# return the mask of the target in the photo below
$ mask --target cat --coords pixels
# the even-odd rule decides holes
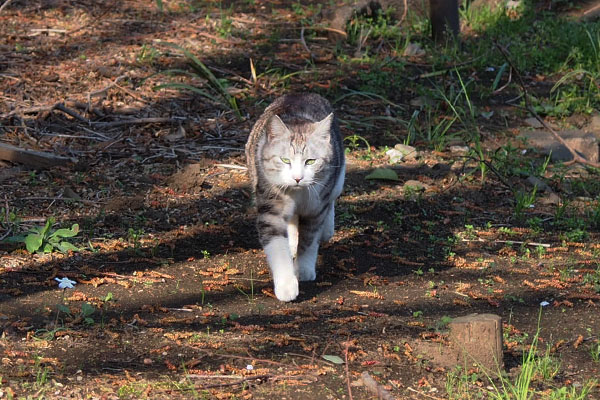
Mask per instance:
[[[247,164],[258,211],[257,226],[260,242],[264,250],[272,275],[275,296],[281,301],[287,302],[296,299],[299,293],[299,281],[313,281],[316,277],[316,265],[319,243],[330,240],[334,233],[334,202],[342,192],[345,173],[345,161],[343,145],[337,119],[329,102],[321,96],[311,93],[283,95],[268,106],[252,128],[245,148]]]

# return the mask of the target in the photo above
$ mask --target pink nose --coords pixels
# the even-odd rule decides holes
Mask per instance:
[[[298,183],[303,179],[301,178],[294,178],[294,180]]]

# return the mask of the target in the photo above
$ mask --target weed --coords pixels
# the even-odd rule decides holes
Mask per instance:
[[[589,347],[589,353],[593,361],[597,363],[600,363],[600,341],[596,339],[596,341],[592,343]]]
[[[545,353],[543,356],[536,359],[536,375],[539,375],[544,381],[548,381],[553,379],[558,373],[560,369],[561,364],[560,360],[551,356],[550,355],[551,346],[548,345]]]
[[[151,46],[144,44],[136,55],[136,61],[141,64],[151,64],[155,62],[158,57],[160,57],[160,52],[155,48]]]
[[[35,384],[35,388],[40,389],[48,383],[48,375],[50,371],[50,368],[41,364],[42,357],[35,357],[35,362],[34,367],[36,379]]]
[[[371,147],[368,141],[363,137],[357,134],[353,134],[345,137],[344,140],[345,141],[349,143],[347,149],[346,147],[346,152],[348,152],[354,150],[358,150],[360,147],[360,143],[361,143],[365,144],[367,151],[369,155],[371,151],[370,149]]]
[[[531,192],[514,191],[515,198],[514,215],[517,220],[522,220],[524,216],[524,211],[534,206],[537,190],[537,186],[534,186]]]
[[[29,253],[39,252],[46,253],[50,253],[56,250],[65,253],[69,251],[79,251],[79,248],[68,242],[62,239],[74,237],[79,233],[79,225],[74,223],[70,229],[65,228],[52,231],[51,228],[55,221],[55,219],[51,216],[43,227],[32,228],[27,236],[23,240]]]
[[[201,77],[207,80],[209,87],[221,97],[223,98],[231,110],[234,111],[238,118],[242,118],[236,99],[230,95],[227,89],[227,81],[217,79],[210,69],[190,51],[182,47],[172,43],[166,42],[162,43],[166,45],[181,51],[187,59],[194,73],[183,70],[175,69],[168,70],[160,72],[163,74],[172,74],[185,75],[193,77]],[[219,103],[216,97],[206,91],[192,85],[181,83],[167,83],[153,87],[153,90],[157,90],[170,88],[181,89],[186,89]]]
[[[447,373],[445,386],[447,395],[449,400],[460,400],[476,398],[483,398],[483,393],[480,392],[474,393],[474,388],[476,388],[479,381],[479,376],[473,372],[467,372],[466,368],[456,367],[456,368]]]

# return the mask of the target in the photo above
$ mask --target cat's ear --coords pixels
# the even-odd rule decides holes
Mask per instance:
[[[271,141],[277,138],[289,135],[289,130],[285,124],[278,115],[273,115],[270,119],[267,125],[267,130],[266,128],[267,136],[267,140]]]
[[[331,136],[330,131],[331,131],[331,127],[333,120],[333,113],[331,113],[320,121],[315,123],[314,124],[313,135],[328,142]]]

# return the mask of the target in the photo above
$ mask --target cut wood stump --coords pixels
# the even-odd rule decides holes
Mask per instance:
[[[486,369],[490,373],[496,373],[503,369],[502,334],[502,322],[500,316],[492,314],[472,314],[454,319],[449,325],[450,331],[449,337],[453,350],[456,351],[458,366],[475,366]]]

